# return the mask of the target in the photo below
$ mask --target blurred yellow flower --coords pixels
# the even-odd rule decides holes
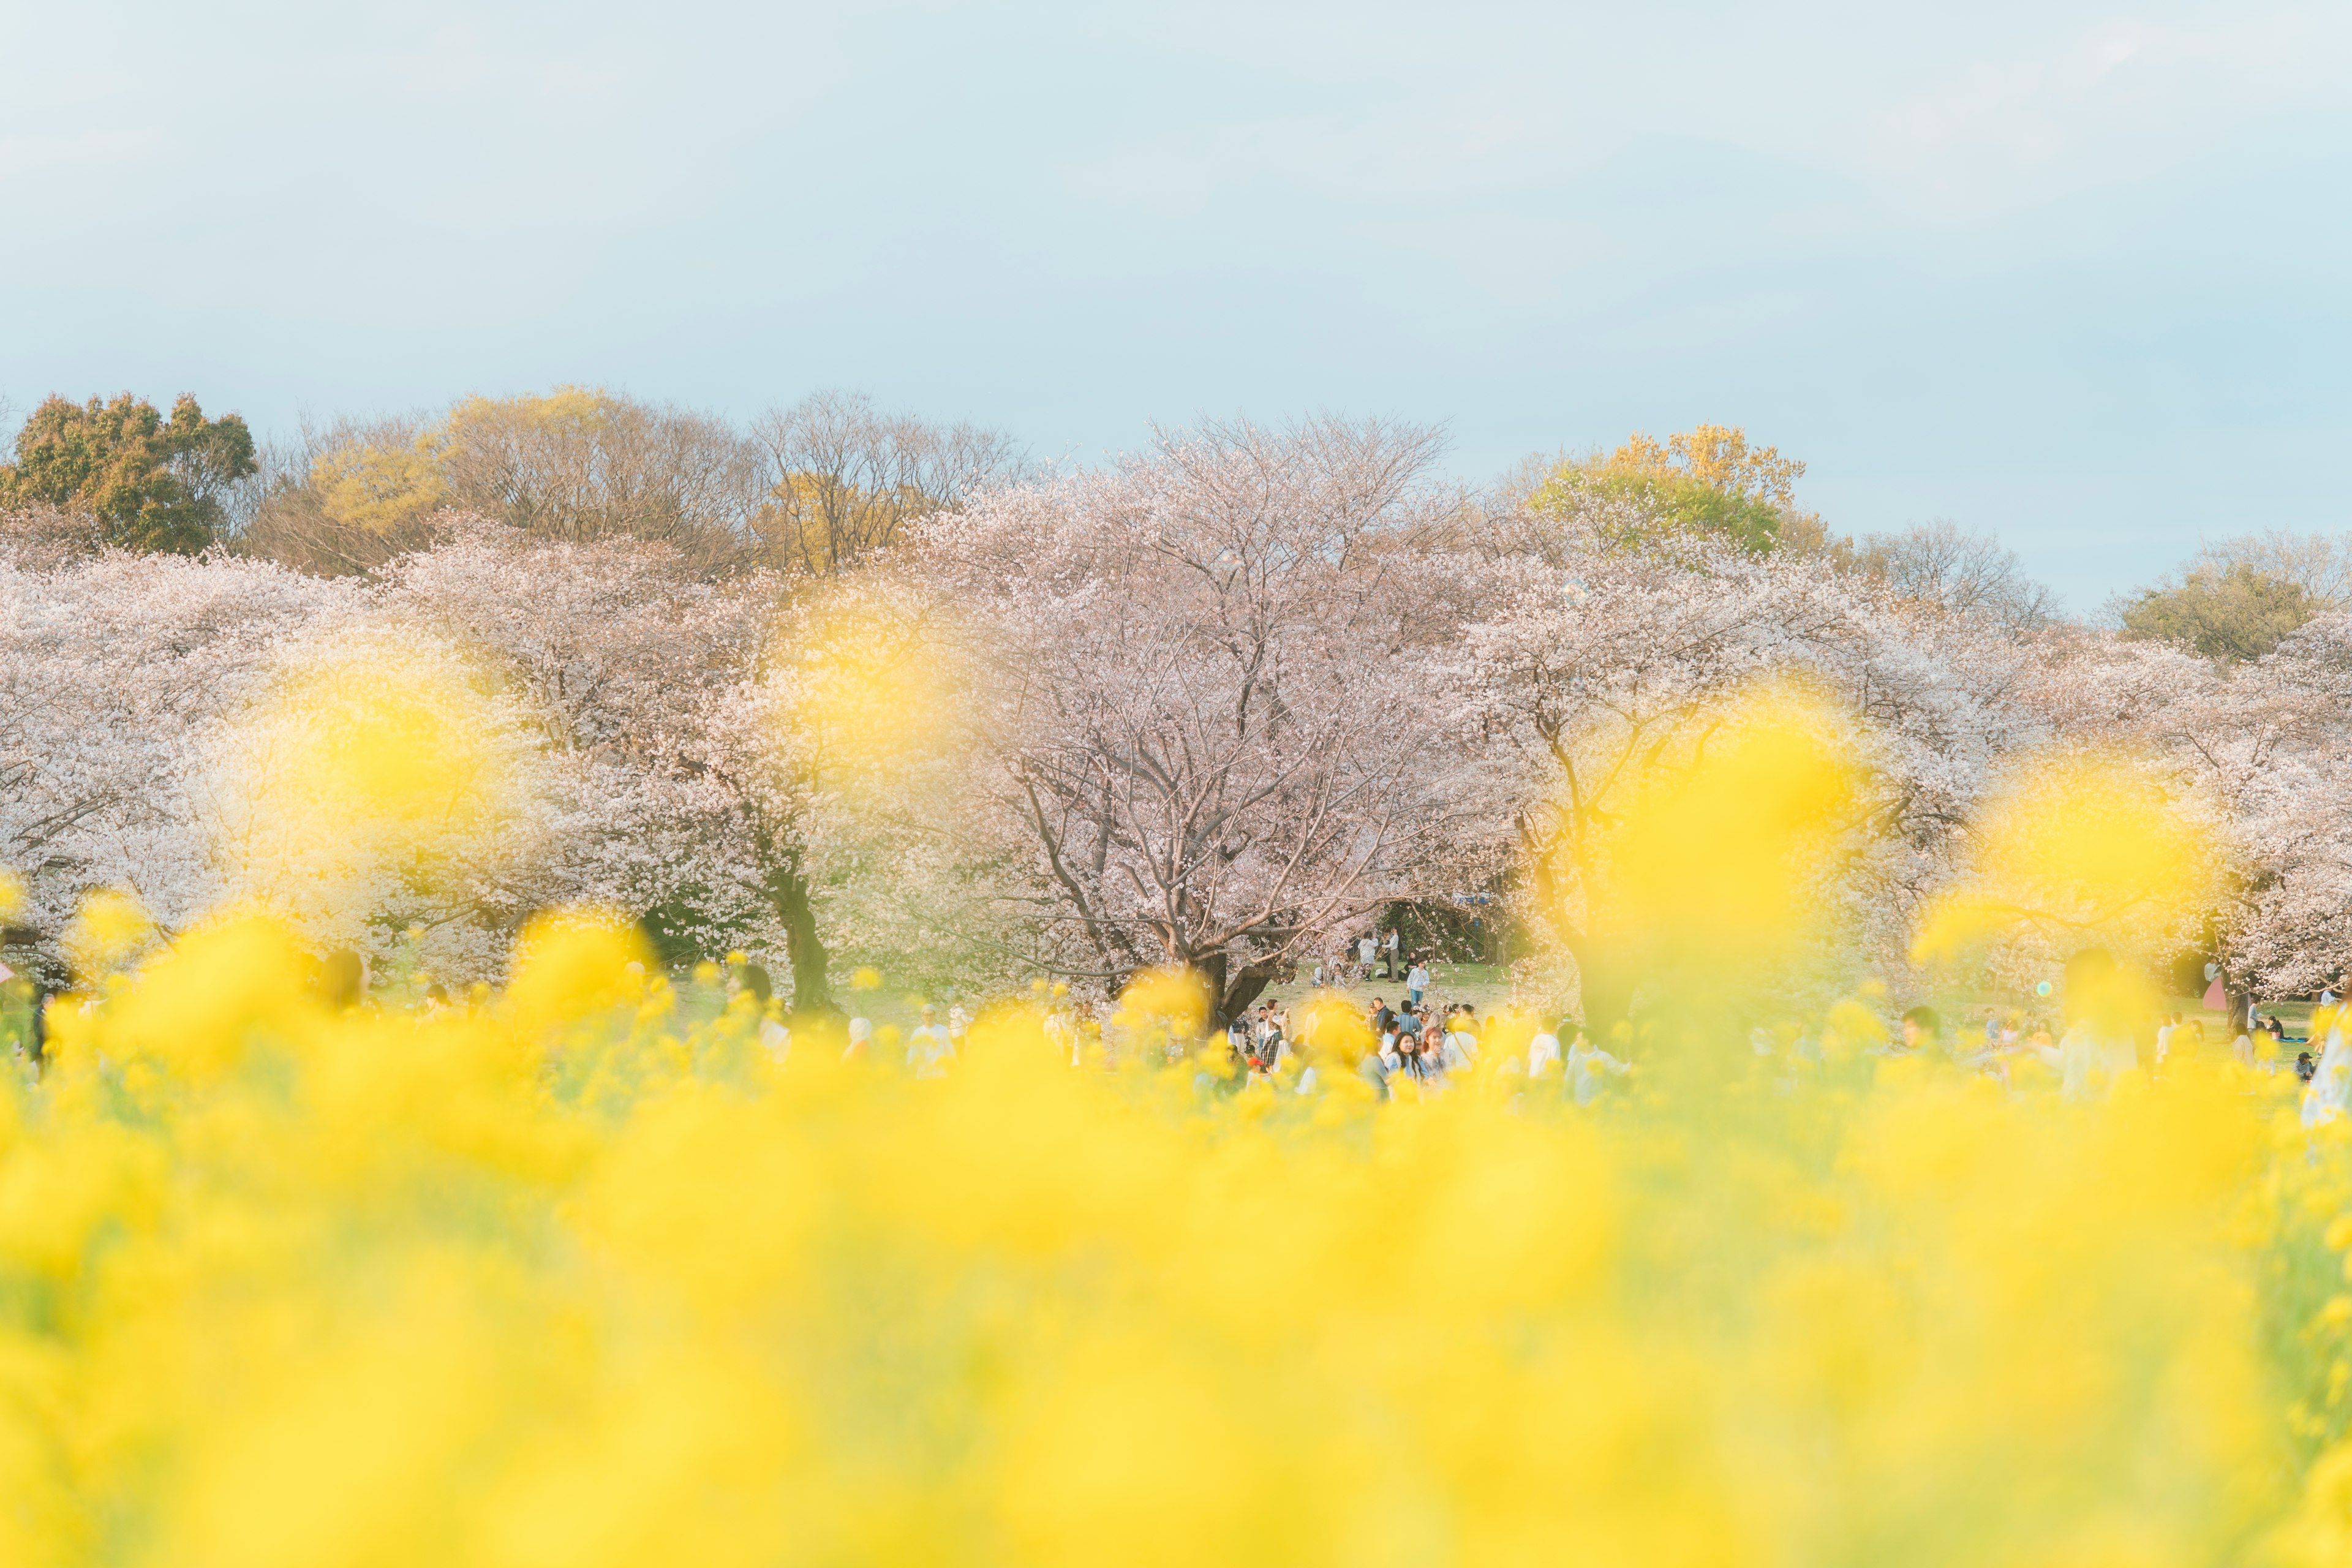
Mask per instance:
[[[86,980],[96,980],[112,972],[155,936],[154,927],[136,895],[121,889],[103,889],[86,896],[62,943],[76,973]]]

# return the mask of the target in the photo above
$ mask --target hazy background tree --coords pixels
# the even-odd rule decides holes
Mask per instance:
[[[236,414],[207,420],[194,395],[182,394],[167,419],[152,404],[124,392],[110,401],[93,397],[82,405],[54,395],[41,403],[16,435],[11,462],[0,467],[0,508],[52,507],[92,517],[106,544],[134,550],[196,553],[218,538],[226,520],[225,499],[232,487],[257,468],[254,438]]]
[[[670,405],[651,405],[594,390],[565,386],[546,396],[467,399],[427,438],[436,445],[434,465],[452,505],[506,521],[534,538],[576,542],[625,537],[666,542],[691,558],[708,560],[740,552],[740,524],[751,509],[758,475],[741,439],[722,419]]]
[[[278,474],[245,534],[247,549],[317,572],[364,571],[425,542],[432,518],[444,508],[503,522],[535,540],[576,543],[626,537],[666,543],[699,569],[726,569],[751,552],[746,524],[757,503],[759,481],[754,452],[725,421],[710,416],[575,386],[541,395],[467,398],[433,422],[413,417],[343,423],[311,432],[275,460]]]
[[[1853,559],[1857,569],[1882,582],[1900,597],[1930,604],[1948,613],[1984,617],[2011,631],[2038,631],[2062,617],[2056,595],[2027,575],[2017,555],[1990,532],[1969,531],[1949,521],[1939,521],[1896,532],[1865,535],[1855,542]]]
[[[825,391],[752,421],[750,437],[760,468],[761,500],[752,525],[775,564],[814,575],[833,575],[895,541],[909,520],[960,503],[982,487],[1016,481],[1029,472],[1025,456],[1008,436],[965,423],[935,426],[906,414],[884,413],[865,395]]]
[[[442,414],[335,420],[268,453],[267,476],[238,542],[247,552],[324,575],[369,571],[429,543],[442,513],[493,519],[536,541],[577,543],[627,538],[667,544],[689,569],[708,575],[762,566],[829,577],[897,538],[908,521],[1027,473],[1026,458],[1008,437],[962,423],[943,425],[879,410],[862,394],[825,393],[757,417],[743,430],[715,416],[593,389],[563,386],[546,395],[465,399]]]
[[[2242,563],[2269,577],[2295,584],[2321,608],[2352,613],[2352,534],[2299,533],[2275,529],[2266,532],[2231,538],[2206,547],[2200,554],[2203,562],[2218,564]]]
[[[264,445],[257,497],[235,540],[241,552],[320,576],[365,573],[431,542],[431,521],[446,500],[424,416],[362,419],[340,418],[322,427],[305,423],[290,440]]]

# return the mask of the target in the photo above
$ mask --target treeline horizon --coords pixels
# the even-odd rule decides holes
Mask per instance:
[[[320,427],[295,455],[263,453],[239,421],[121,399],[36,409],[0,479],[0,864],[21,880],[42,973],[63,977],[90,901],[126,893],[163,940],[239,900],[280,910],[314,946],[414,957],[440,975],[494,977],[535,910],[620,910],[676,962],[747,951],[789,969],[795,1007],[824,1009],[844,968],[982,991],[1052,975],[1106,995],[1161,967],[1202,975],[1223,1018],[1392,905],[1486,892],[1510,921],[1515,974],[1608,1033],[1712,961],[1667,942],[1653,895],[1717,889],[1780,829],[1749,821],[1771,790],[1700,788],[1731,742],[1820,754],[1804,942],[1760,981],[1756,1006],[1810,1005],[1870,975],[1915,998],[1960,983],[2024,991],[2089,942],[2168,965],[2186,953],[2217,963],[2233,997],[2304,990],[2342,973],[2352,931],[2340,868],[2352,861],[2352,637],[2338,540],[2252,539],[2128,605],[2122,631],[2068,621],[1997,541],[1948,525],[1843,539],[1801,500],[1801,461],[1719,425],[1523,466],[1481,492],[1436,472],[1437,432],[1382,420],[1200,425],[1102,467],[1045,470],[1004,437],[827,395],[738,426],[574,388],[543,397],[462,401],[439,417]],[[2047,880],[2003,844],[2046,835],[2074,868],[2098,801],[2113,823],[2170,823],[2164,876],[2119,900]],[[1934,911],[1974,888],[2031,929],[1991,948],[1943,929]],[[1637,832],[1643,811],[1694,801],[1688,831]],[[387,790],[399,807],[373,839],[350,830]]]
[[[291,437],[257,440],[238,414],[206,418],[194,395],[181,394],[168,416],[131,392],[79,402],[53,393],[18,426],[0,403],[0,509],[19,555],[58,558],[110,548],[194,553],[215,548],[320,577],[369,573],[431,544],[451,516],[484,516],[549,542],[635,539],[669,545],[688,569],[710,577],[763,566],[798,576],[831,577],[897,539],[909,520],[956,506],[981,490],[1046,480],[1074,466],[1040,459],[1011,435],[967,421],[941,422],[884,408],[860,391],[822,391],[743,420],[595,388],[562,385],[545,395],[459,397],[439,410],[303,420]],[[2352,535],[2279,531],[2238,534],[2208,545],[2151,584],[2074,614],[1990,531],[1941,519],[1891,531],[1839,535],[1795,494],[1806,464],[1749,441],[1743,426],[1703,425],[1662,441],[1638,431],[1613,450],[1535,452],[1480,484],[1457,484],[1466,525],[1527,509],[1618,500],[1653,525],[1728,542],[1757,553],[1809,553],[1954,610],[1988,613],[2021,633],[2061,623],[2101,626],[2225,660],[2260,657],[2321,612],[2352,607]]]

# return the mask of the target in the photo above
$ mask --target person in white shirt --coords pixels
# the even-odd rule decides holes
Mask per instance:
[[[2332,1023],[2326,1033],[2324,1048],[2301,1105],[2301,1121],[2307,1129],[2336,1121],[2352,1109],[2352,1057],[2341,1027]]]
[[[1480,1043],[1475,1031],[1475,1011],[1466,1003],[1456,1011],[1449,1020],[1442,1040],[1440,1062],[1445,1071],[1467,1070],[1475,1065]]]
[[[1058,1004],[1046,1013],[1043,1021],[1043,1030],[1047,1041],[1058,1052],[1066,1047],[1070,1057],[1070,1065],[1074,1068],[1081,1065],[1076,1029],[1066,1010]]]
[[[954,1059],[955,1050],[948,1030],[936,1021],[934,1006],[926,1003],[920,1009],[920,1024],[909,1034],[906,1049],[906,1063],[918,1079],[937,1079],[946,1077],[945,1063]]]
[[[1409,1003],[1417,1011],[1424,994],[1432,983],[1428,969],[1416,958],[1406,977]]]
[[[1528,1046],[1526,1070],[1528,1079],[1542,1079],[1559,1071],[1561,1065],[1561,1046],[1558,1032],[1545,1028],[1534,1036]]]
[[[1384,952],[1383,978],[1393,980],[1397,977],[1397,966],[1400,954],[1400,938],[1397,931],[1392,928],[1386,932],[1383,945]]]
[[[1357,947],[1359,966],[1364,980],[1371,977],[1378,946],[1373,937],[1368,934],[1360,939]]]
[[[2137,1051],[2128,1032],[2101,1038],[2088,1020],[2079,1020],[2065,1032],[2055,1047],[2041,1051],[2042,1058],[2060,1073],[2062,1100],[2082,1103],[2111,1089],[2126,1075],[2138,1070]]]
[[[1589,1106],[1600,1092],[1609,1077],[1621,1077],[1630,1072],[1630,1067],[1591,1044],[1580,1032],[1568,1050],[1566,1061],[1568,1086],[1579,1106]]]
[[[1449,1030],[1442,1036],[1438,1047],[1438,1062],[1443,1070],[1448,1073],[1469,1070],[1475,1066],[1476,1056],[1475,1037],[1460,1030]]]

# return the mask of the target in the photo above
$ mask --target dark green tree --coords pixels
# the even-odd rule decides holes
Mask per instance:
[[[126,393],[106,402],[93,396],[85,405],[54,395],[36,409],[16,437],[15,463],[0,467],[0,507],[44,503],[89,513],[98,520],[108,543],[129,549],[194,553],[218,537],[224,515],[222,497],[228,485],[257,471],[255,446],[247,424],[234,414],[207,421],[194,395],[181,395],[166,420],[152,404]]]

